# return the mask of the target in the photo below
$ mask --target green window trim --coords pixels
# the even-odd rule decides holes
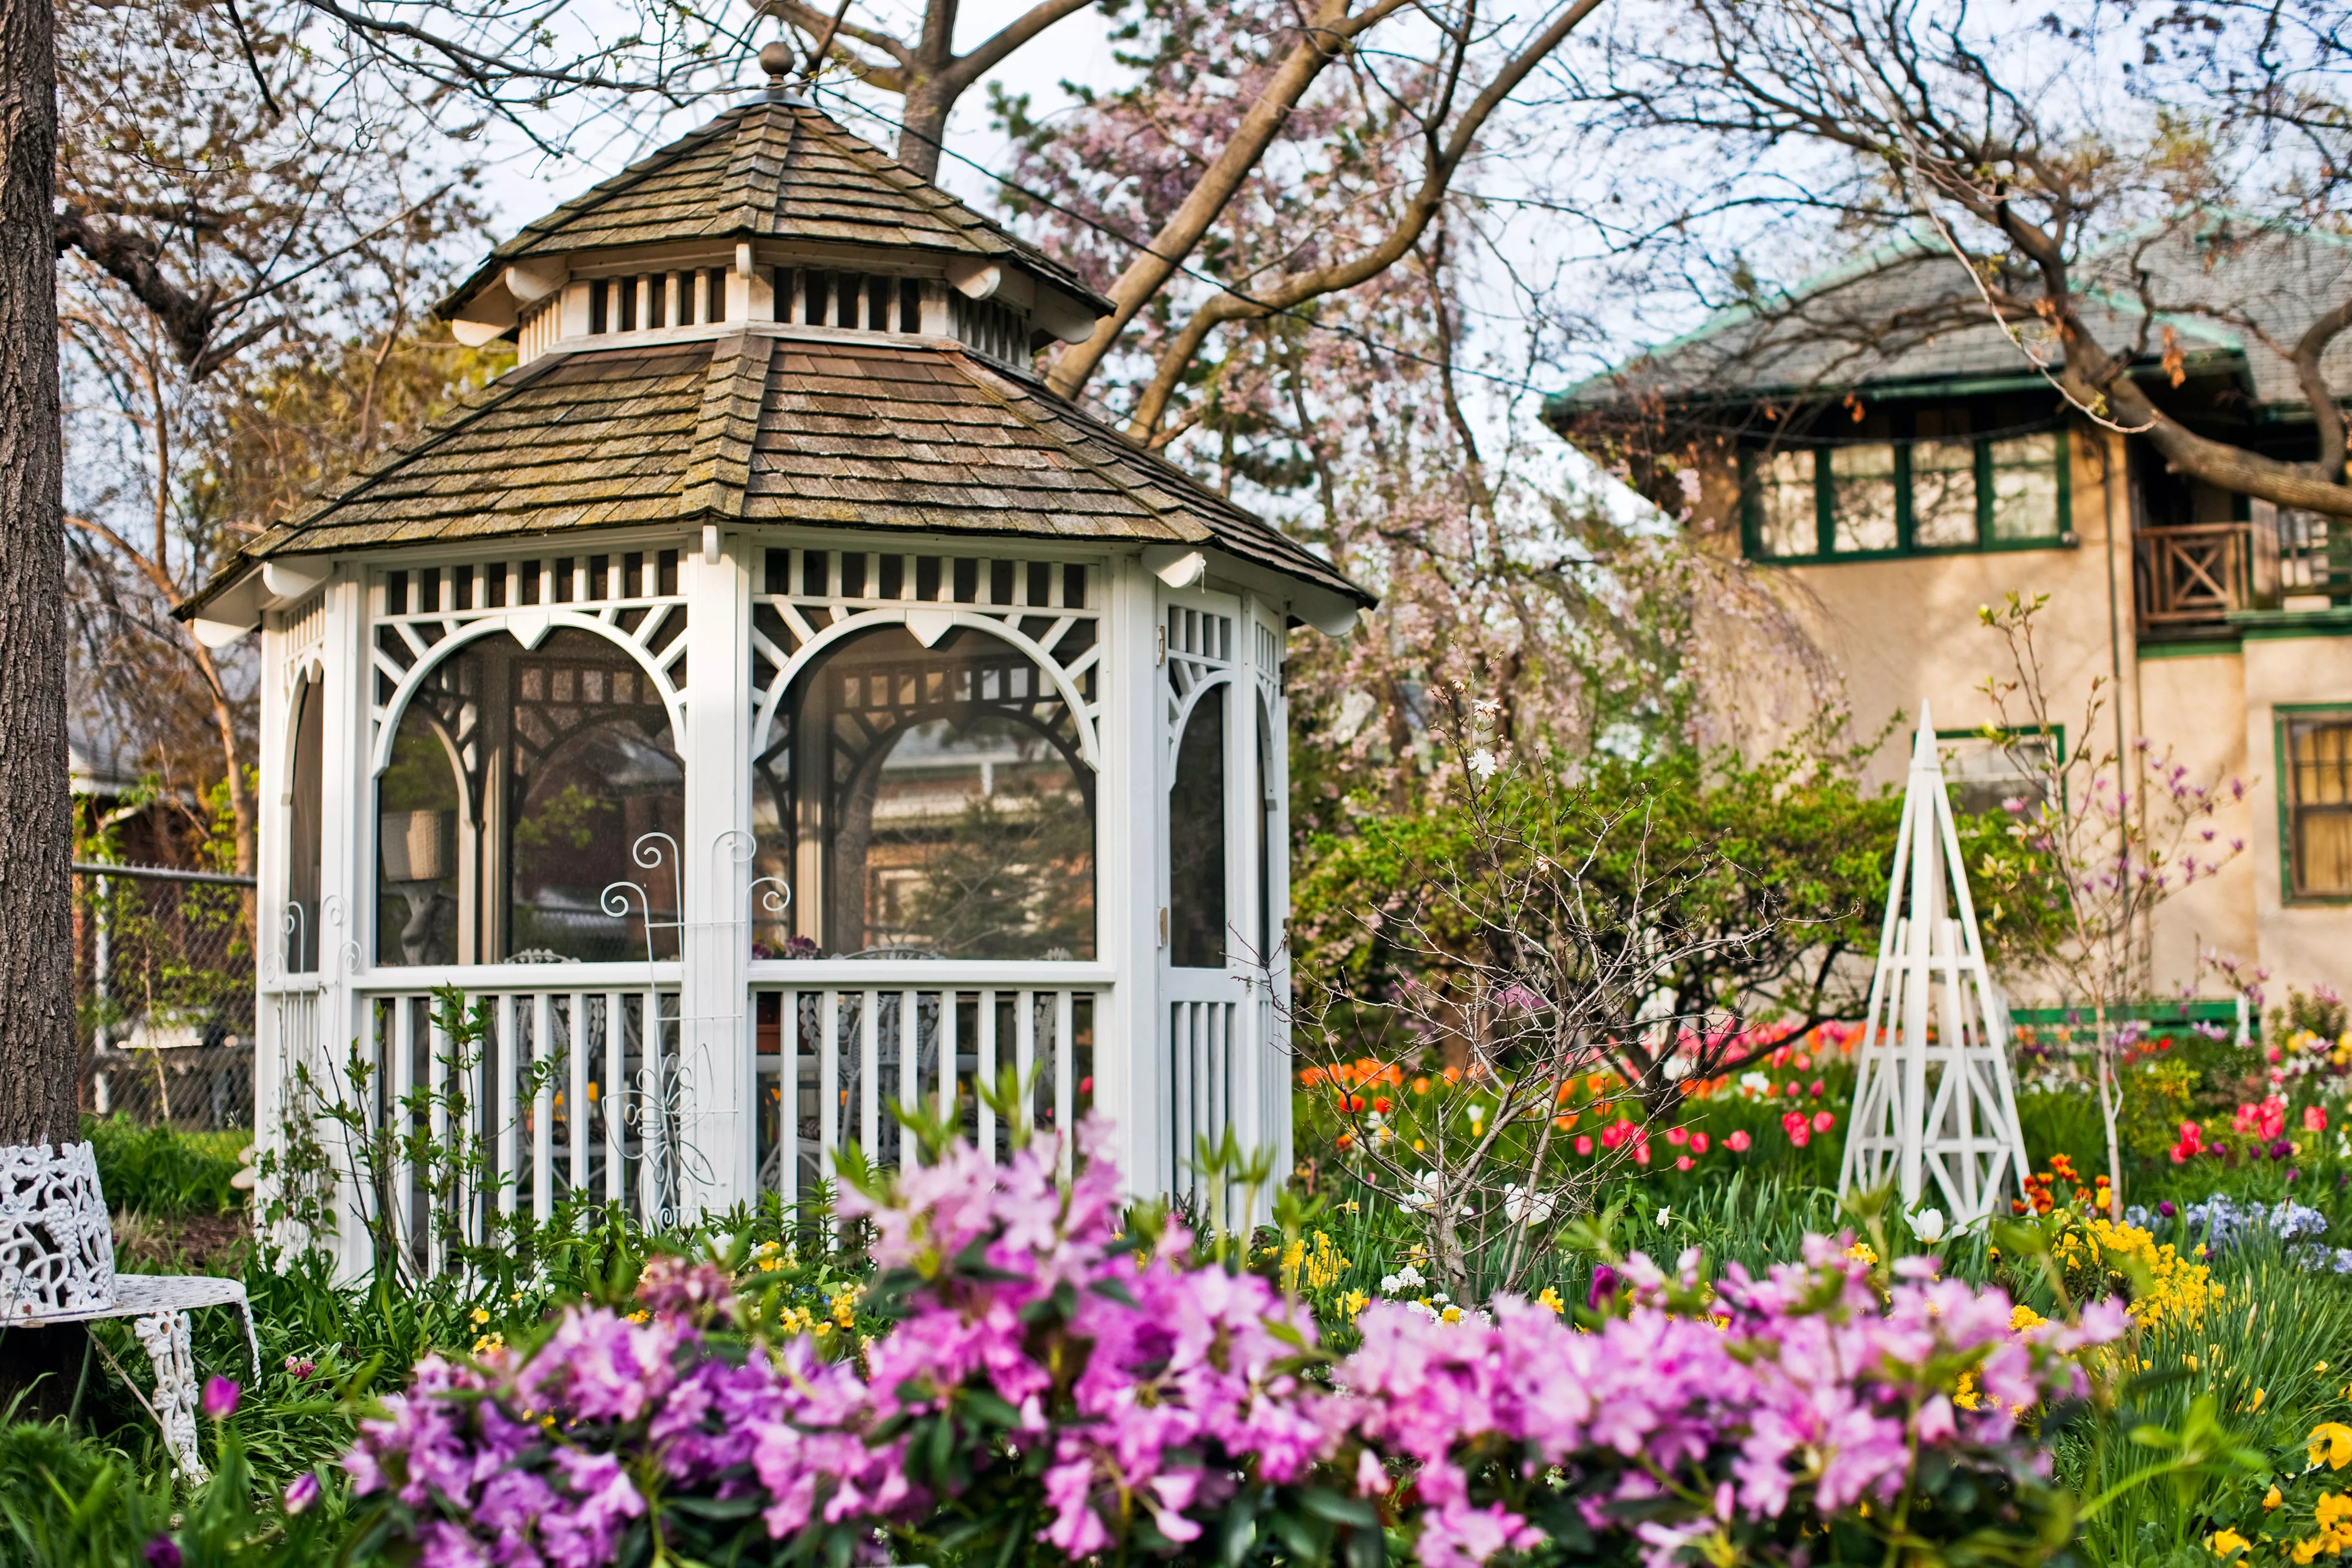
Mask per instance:
[[[1742,447],[1739,454],[1742,551],[1747,559],[1778,565],[1801,565],[2069,549],[2077,545],[2071,517],[2072,433],[2062,425],[2054,430],[2054,530],[2049,534],[2011,538],[1994,537],[1996,489],[1993,448],[2002,437],[1975,434],[1973,474],[1977,522],[1975,541],[1958,545],[1920,545],[1916,542],[1912,463],[1914,444],[1930,439],[1954,444],[1964,437],[1892,437],[1884,442],[1842,444],[1847,445],[1885,445],[1893,447],[1896,541],[1893,549],[1868,550],[1837,549],[1832,445],[1800,450],[1798,456],[1811,455],[1815,549],[1807,553],[1770,554],[1764,549],[1762,487],[1759,473],[1759,448]]]
[[[2300,718],[2340,717],[2352,723],[2352,701],[2346,702],[2274,705],[2272,709],[2276,786],[2275,789],[2281,902],[2283,907],[2325,908],[2352,905],[2352,894],[2302,893],[2297,890],[2294,863],[2294,777],[2288,731],[2292,722]]]

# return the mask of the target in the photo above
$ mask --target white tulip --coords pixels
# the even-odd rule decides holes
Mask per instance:
[[[1946,1216],[1938,1209],[1927,1207],[1910,1216],[1908,1222],[1914,1236],[1924,1244],[1933,1245],[1941,1240],[1946,1233],[1947,1224]]]
[[[1516,1184],[1507,1184],[1504,1193],[1504,1207],[1507,1217],[1513,1222],[1532,1228],[1545,1223],[1553,1213],[1556,1204],[1555,1197],[1522,1188]]]

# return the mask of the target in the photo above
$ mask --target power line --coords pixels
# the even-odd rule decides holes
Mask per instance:
[[[1049,196],[984,166],[932,138],[854,99],[838,88],[811,83],[813,89],[831,95],[845,107],[910,136],[1007,189],[1115,242],[1162,261],[1185,276],[1231,296],[1264,312],[1295,320],[1310,329],[1346,338],[1377,352],[1520,391],[1549,396],[1548,389],[1526,381],[1451,363],[1390,344],[1355,328],[1322,321],[1302,313],[1298,307],[1280,307],[1252,296],[1242,288],[1202,272],[1181,260],[1160,254],[1147,243],[1073,209]]]
[[[1163,262],[1188,277],[1235,298],[1272,316],[1285,317],[1307,328],[1348,339],[1374,352],[1548,398],[1554,391],[1529,382],[1443,361],[1388,343],[1357,328],[1324,321],[1302,313],[1298,307],[1278,307],[1154,249],[1147,243],[982,164],[944,143],[852,99],[839,87],[810,82],[809,89],[831,96],[845,109],[898,131],[1023,197],[1107,238]],[[1768,432],[1774,444],[1832,447],[1887,444],[1891,436],[1832,436]],[[2063,422],[2050,418],[1969,434],[1969,439],[1995,439],[2056,429]],[[1693,422],[1684,428],[1736,436],[1759,434],[1755,426]],[[1835,394],[1822,392],[1824,402]]]

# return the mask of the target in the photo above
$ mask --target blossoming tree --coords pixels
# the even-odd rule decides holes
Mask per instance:
[[[2120,1218],[2125,1199],[2119,1135],[2120,1059],[2140,1036],[2129,1010],[2152,996],[2151,916],[2162,903],[2214,874],[2246,847],[2214,821],[2218,806],[2244,799],[2242,780],[2203,782],[2146,736],[2126,740],[2108,679],[2093,676],[2076,725],[2066,728],[2044,682],[2033,625],[2048,597],[2011,593],[2001,607],[1981,607],[1980,621],[2003,639],[2012,673],[1983,684],[1999,716],[1989,729],[2035,789],[2007,801],[2017,853],[1987,862],[1996,896],[2047,901],[2055,915],[2041,943],[2011,947],[2002,965],[2054,993],[2057,1002],[2088,1016],[2091,1057],[2108,1152],[2110,1218]]]

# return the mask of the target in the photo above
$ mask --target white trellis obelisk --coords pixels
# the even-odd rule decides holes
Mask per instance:
[[[1927,705],[1923,703],[1858,1064],[1858,1077],[1840,1180],[1842,1192],[1872,1187],[1894,1179],[1906,1209],[1931,1197],[1959,1224],[1985,1217],[2029,1168],[2019,1126],[2005,1019],[1987,967]]]

